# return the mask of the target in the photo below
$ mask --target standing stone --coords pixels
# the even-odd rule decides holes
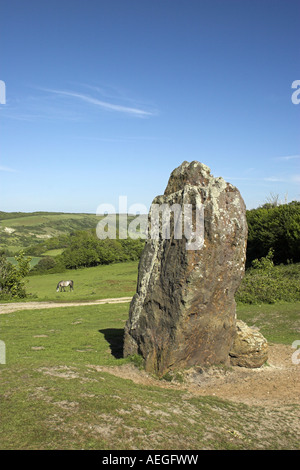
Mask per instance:
[[[194,233],[197,227],[197,214],[196,207],[202,207],[204,216],[204,227],[202,242],[193,249],[187,249],[189,245],[185,230],[183,236],[179,239],[178,230],[182,221],[171,215],[169,240],[161,231],[157,239],[150,238],[150,232],[140,260],[136,293],[131,302],[128,320],[125,327],[124,342],[124,356],[141,354],[145,360],[146,371],[162,376],[169,370],[190,367],[196,365],[209,365],[228,363],[230,350],[236,334],[236,307],[234,296],[244,274],[247,228],[244,203],[238,190],[222,178],[214,178],[207,166],[196,161],[190,163],[185,161],[173,171],[163,196],[159,196],[154,199],[149,215],[149,227],[156,228],[152,218],[154,209],[163,204],[170,206],[187,208],[186,203],[193,206],[192,220]]]

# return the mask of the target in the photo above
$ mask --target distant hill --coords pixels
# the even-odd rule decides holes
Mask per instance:
[[[18,251],[32,246],[55,237],[65,236],[77,231],[96,229],[97,224],[104,216],[98,216],[94,214],[80,213],[46,212],[32,212],[28,213],[22,212],[6,212],[0,211],[0,248],[6,250],[8,256],[12,256]],[[128,215],[128,223],[137,216],[134,215]],[[51,247],[52,248],[60,248],[60,245]],[[118,213],[116,216],[118,221]]]
[[[74,231],[91,229],[95,228],[101,217],[94,214],[74,213],[48,212],[33,212],[29,213],[19,212],[6,212],[0,211],[0,228],[1,248],[13,253],[21,249],[35,244],[44,239],[48,239],[60,235],[66,235]]]

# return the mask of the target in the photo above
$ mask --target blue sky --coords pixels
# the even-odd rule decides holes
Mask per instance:
[[[95,213],[99,204],[113,204],[118,211],[119,196],[127,196],[129,205],[139,203],[149,207],[154,197],[164,191],[171,171],[184,161],[198,160],[209,166],[214,176],[221,176],[238,187],[249,209],[264,203],[271,193],[278,194],[282,201],[300,199],[299,105],[292,104],[292,82],[300,79],[299,46],[300,0],[26,0],[2,0],[0,18],[1,59],[0,78],[6,84],[6,104],[0,105],[0,145],[1,211],[34,211],[39,210]]]

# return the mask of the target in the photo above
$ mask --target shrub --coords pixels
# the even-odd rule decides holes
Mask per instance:
[[[252,267],[247,270],[244,278],[236,294],[235,298],[237,302],[252,304],[263,303],[274,303],[280,301],[290,301],[288,302],[300,301],[300,264],[290,264],[286,266],[274,266],[273,261],[274,251],[270,249],[268,255],[259,260],[257,259],[252,262]]]
[[[44,258],[43,256],[31,271],[37,272],[39,273],[47,271],[55,267],[56,266],[56,262],[55,259],[49,256],[45,256]]]
[[[25,284],[24,280],[23,280],[28,273],[30,269],[30,264],[31,258],[25,257],[23,252],[16,256],[17,265],[11,264],[6,258],[6,257],[3,251],[0,255],[0,299],[18,298],[22,298],[26,297]]]

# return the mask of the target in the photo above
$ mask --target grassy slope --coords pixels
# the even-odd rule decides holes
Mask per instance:
[[[128,359],[121,358],[124,323],[128,317],[128,304],[123,304],[26,311],[3,315],[1,319],[1,339],[5,341],[7,352],[7,365],[0,365],[1,416],[0,449],[7,449],[180,449],[299,449],[299,441],[293,430],[293,409],[282,418],[271,419],[268,409],[244,405],[222,400],[215,397],[201,397],[173,388],[167,389],[155,386],[138,385],[130,380],[117,377],[100,368],[124,364]],[[262,308],[258,319],[256,307],[250,305],[248,310],[239,310],[239,316],[249,319],[252,313],[258,326],[269,323],[270,329],[274,319],[271,310]],[[286,306],[285,316],[294,315],[296,305]],[[295,338],[300,333],[294,331]]]
[[[43,301],[48,300],[62,302],[60,301],[92,300],[105,298],[129,296],[134,294],[136,287],[138,262],[130,262],[107,265],[101,265],[96,267],[73,270],[64,273],[29,276],[27,279],[27,285],[26,290],[30,295],[27,300]],[[59,281],[71,279],[74,281],[74,291],[56,292],[56,286]]]
[[[8,248],[11,252],[25,248],[39,242],[43,239],[55,236],[68,234],[74,231],[80,230],[95,229],[102,217],[94,214],[37,212],[31,213],[10,213],[0,212],[0,226],[1,248]],[[136,217],[132,215],[128,215],[128,223]],[[13,229],[13,233],[8,233],[6,229]]]
[[[291,345],[295,340],[299,339],[300,325],[300,302],[281,302],[283,303],[272,304],[250,305],[237,305],[237,318],[238,318],[244,321],[250,326],[257,326],[263,335],[267,338],[269,342]]]
[[[57,213],[6,213],[2,212],[0,215],[0,232],[2,248],[8,248],[13,252],[13,247],[24,248],[38,242],[42,239],[63,234],[67,234],[73,231],[95,228],[101,218],[93,214],[79,214]],[[15,230],[11,233],[7,233],[6,228]]]

